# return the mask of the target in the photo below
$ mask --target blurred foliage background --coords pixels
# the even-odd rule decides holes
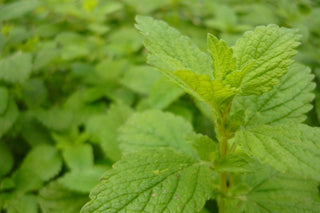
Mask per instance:
[[[145,63],[146,57],[142,38],[134,27],[134,19],[137,14],[149,15],[165,21],[193,39],[203,51],[206,51],[206,34],[209,32],[225,40],[232,46],[245,30],[252,30],[255,26],[273,23],[290,28],[298,28],[302,34],[301,45],[296,60],[311,67],[319,84],[320,77],[320,0],[156,0],[23,0],[19,1],[1,0],[0,5],[0,191],[0,211],[11,213],[58,212],[70,213],[77,212],[88,199],[89,192],[97,184],[102,173],[122,157],[118,145],[118,131],[122,124],[136,111],[159,109],[179,115],[192,123],[196,131],[213,136],[213,125],[210,115],[202,104],[192,99],[181,90]],[[307,123],[318,127],[320,119],[320,90],[317,86],[314,108],[309,114]],[[214,212],[213,207],[207,204],[209,211]]]

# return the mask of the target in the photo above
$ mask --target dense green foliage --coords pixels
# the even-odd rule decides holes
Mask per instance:
[[[151,1],[147,0],[35,0],[13,1],[4,0],[0,4],[0,211],[11,213],[62,212],[68,213],[83,212],[315,212],[320,212],[319,184],[320,180],[320,95],[318,83],[320,76],[320,2],[308,0],[250,0],[246,1],[176,0]]]

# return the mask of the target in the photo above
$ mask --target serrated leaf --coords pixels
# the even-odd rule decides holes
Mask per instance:
[[[55,181],[50,183],[45,187],[40,190],[38,197],[38,201],[40,205],[41,209],[43,213],[62,213],[60,212],[69,213],[79,213],[79,212],[81,208],[88,200],[88,195],[86,194],[81,194],[70,190],[63,187]]]
[[[279,212],[284,213],[299,213],[303,212],[310,213],[317,213],[320,208],[320,202],[316,182],[282,174],[269,167],[263,166],[256,167],[256,168],[254,173],[248,173],[242,176],[242,180],[250,187],[244,194],[239,194],[235,197],[240,200],[236,201],[235,209],[228,211],[235,213],[237,212],[256,213]]]
[[[3,20],[8,20],[16,18],[18,18],[31,11],[37,8],[40,4],[40,2],[35,0],[28,0],[26,1],[22,1],[5,4],[0,7],[0,22],[5,21]]]
[[[212,62],[208,55],[200,51],[198,47],[186,36],[181,35],[177,30],[171,27],[166,23],[162,21],[156,20],[150,17],[136,16],[136,23],[137,21],[136,27],[144,36],[146,38],[145,43],[145,47],[149,50],[148,61],[149,63],[154,66],[166,73],[169,74],[175,71],[182,70],[186,70],[195,72],[197,74],[205,74],[212,77],[213,71],[211,64]]]
[[[202,101],[204,101],[213,107],[217,108],[231,98],[236,94],[236,90],[228,86],[224,86],[221,81],[215,80],[211,80],[208,75],[197,75],[190,71],[178,71],[173,74],[177,77],[176,83],[187,92]]]
[[[233,59],[233,49],[229,48],[226,42],[222,40],[218,40],[214,35],[210,34],[208,34],[207,40],[208,46],[208,50],[213,60],[213,62],[214,72],[213,72],[215,80],[224,80],[225,78],[230,72],[235,71],[236,65],[236,61],[234,57]]]
[[[2,114],[0,116],[0,137],[10,129],[16,120],[18,116],[19,113],[18,108],[16,104],[13,100],[9,100],[8,105],[6,111]]]
[[[188,141],[197,152],[197,153],[201,160],[211,162],[213,162],[217,156],[217,154],[216,152],[218,148],[217,143],[207,136],[205,135],[199,134],[195,134],[197,135],[189,136]]]
[[[234,55],[237,60],[236,67],[237,70],[244,70],[246,67],[251,66],[245,75],[241,83],[240,90],[241,88],[241,94],[245,95],[256,94],[260,94],[271,90],[275,85],[279,83],[279,79],[286,73],[288,66],[294,61],[290,58],[296,54],[295,48],[299,45],[299,36],[296,31],[271,24],[267,26],[260,26],[255,29],[255,31],[248,31],[238,40],[234,49]]]
[[[196,156],[195,152],[187,142],[187,136],[192,135],[193,133],[193,129],[190,123],[189,123],[182,118],[166,112],[162,112],[157,110],[152,110],[134,114],[120,129],[120,134],[119,138],[121,142],[121,148],[126,152],[131,152],[159,148],[169,148],[174,150],[178,150],[190,155]]]
[[[9,95],[8,91],[6,87],[1,87],[0,85],[0,117],[2,113],[3,114],[7,108],[8,104],[8,101]]]
[[[299,64],[294,64],[289,67],[289,71],[286,75],[282,77],[280,84],[270,91],[260,96],[255,95],[243,97],[244,96],[237,96],[234,101],[234,105],[232,107],[232,112],[242,111],[246,111],[246,117],[243,125],[247,126],[251,126],[265,124],[269,124],[273,125],[282,124],[290,122],[301,123],[306,119],[305,113],[307,113],[312,107],[311,102],[314,98],[312,91],[315,87],[315,85],[312,81],[313,77],[309,68]]]
[[[302,124],[288,124],[286,125],[272,126],[262,125],[240,130],[236,135],[236,143],[240,145],[243,150],[249,154],[255,156],[259,161],[269,164],[280,171],[296,174],[298,177],[309,178],[320,181],[320,164],[314,162],[320,162],[320,145],[319,141],[320,135],[320,129],[316,127],[312,127]]]
[[[7,144],[2,141],[0,141],[0,178],[1,178],[8,173],[9,173],[13,166],[14,160],[14,158],[9,147],[8,148]]]
[[[93,188],[93,187],[99,183],[99,180],[102,175],[106,170],[108,168],[104,167],[97,167],[87,168],[83,170],[77,170],[66,173],[66,174],[57,180],[59,184],[60,184],[64,187],[73,191],[79,192],[82,193],[89,193]]]
[[[46,181],[52,178],[56,175],[58,174],[62,167],[62,160],[59,154],[57,149],[55,147],[48,145],[40,145],[38,146],[33,148],[24,159],[22,164],[21,165],[20,169],[23,170],[28,170],[32,171],[44,181]]]
[[[201,163],[183,154],[176,153],[169,150],[158,149],[153,151],[126,155],[124,159],[115,165],[113,170],[105,173],[100,184],[90,194],[91,201],[84,206],[81,211],[82,213],[89,212],[156,212],[199,212],[203,207],[206,200],[210,197],[212,184],[210,170],[207,165]]]
[[[109,158],[114,161],[119,160],[121,156],[121,152],[119,148],[118,130],[127,120],[131,116],[132,112],[131,108],[125,105],[121,104],[113,104],[110,108],[107,114],[94,116],[91,117],[86,124],[86,128],[88,133],[89,133],[94,137],[96,137],[96,142],[99,143],[105,154]]]
[[[0,80],[3,80],[12,83],[21,83],[25,81],[29,76],[31,72],[32,64],[32,58],[31,54],[18,52],[14,54],[0,60],[0,71],[1,69],[0,76]]]

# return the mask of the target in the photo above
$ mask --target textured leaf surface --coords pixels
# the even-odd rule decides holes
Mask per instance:
[[[253,95],[244,97],[242,96],[236,96],[232,110],[233,112],[240,111],[246,111],[246,119],[243,124],[247,126],[265,124],[272,124],[272,125],[290,122],[294,122],[298,123],[302,122],[307,118],[304,114],[312,108],[311,102],[315,95],[311,92],[315,87],[315,83],[312,83],[313,76],[310,72],[310,69],[300,64],[295,64],[289,67],[289,71],[281,80],[280,84],[270,91],[260,96]]]
[[[178,78],[176,80],[177,84],[181,87],[187,92],[200,100],[206,102],[212,106],[216,107],[216,108],[222,104],[227,100],[232,97],[236,94],[235,90],[230,88],[229,86],[225,86],[219,81],[215,80],[211,80],[208,75],[197,75],[190,71],[178,71],[173,74]]]
[[[148,61],[151,65],[155,66],[160,69],[166,73],[179,70],[187,70],[192,71],[198,74],[205,74],[212,76],[213,71],[210,57],[201,51],[199,49],[188,37],[184,36],[179,32],[175,29],[171,27],[166,23],[162,21],[156,20],[150,17],[138,16],[136,18],[137,23],[136,27],[144,36],[146,38],[145,45],[149,52]]]
[[[170,113],[167,113],[155,110],[150,110],[142,113],[138,113],[134,114],[122,128],[120,133],[121,147],[125,152],[130,152],[143,150],[153,148],[170,148],[176,150],[182,151],[187,154],[196,155],[194,151],[188,143],[186,142],[187,136],[193,134],[193,129],[190,123],[181,118]]]
[[[38,199],[41,209],[43,213],[62,213],[60,212],[69,213],[79,213],[79,212],[81,208],[88,200],[88,195],[86,194],[82,194],[66,189],[56,182],[51,182],[50,184],[40,190],[39,194]]]
[[[113,170],[107,172],[103,177],[101,182],[90,194],[91,201],[85,205],[81,212],[148,212],[152,213],[163,212],[199,212],[203,207],[206,201],[210,196],[212,183],[211,180],[210,170],[207,165],[201,163],[183,154],[179,154],[166,150],[161,149],[148,153],[129,154],[121,161],[115,165]]]
[[[279,78],[287,72],[287,67],[294,61],[290,59],[297,52],[293,49],[299,45],[298,39],[300,38],[294,30],[279,27],[276,25],[270,25],[266,26],[260,26],[255,29],[255,31],[249,31],[244,34],[243,37],[238,40],[234,49],[234,54],[237,60],[236,65],[237,70],[244,70],[246,67],[251,66],[244,76],[240,87],[242,94],[246,95],[253,94],[260,94],[271,90],[273,86],[279,83]]]
[[[21,83],[26,80],[29,76],[31,72],[32,64],[32,58],[30,54],[28,54],[19,52],[15,54],[7,57],[0,60],[0,71],[1,69],[0,75],[0,79],[4,80],[11,83]]]
[[[249,186],[249,190],[246,195],[240,195],[237,197],[241,200],[237,205],[235,210],[229,212],[264,213],[276,212],[287,213],[315,213],[319,212],[320,206],[320,202],[317,189],[317,183],[313,181],[301,179],[293,176],[284,175],[271,168],[265,166],[261,166],[256,168],[254,173],[249,173],[243,176],[243,181]]]
[[[218,40],[214,35],[210,34],[208,34],[208,36],[207,40],[208,44],[209,52],[213,60],[214,74],[214,78],[218,80],[224,80],[225,77],[231,72],[235,70],[236,66],[236,61],[234,57],[233,59],[233,49],[229,48],[226,42],[222,40]]]
[[[293,125],[289,125],[269,126],[263,125],[241,130],[236,135],[236,142],[241,146],[243,150],[258,158],[259,161],[266,163],[283,172],[293,173],[300,177],[306,178],[310,178],[320,181],[320,164],[314,162],[320,162],[320,144],[319,140],[320,136],[320,129],[315,127],[310,127],[303,124],[295,124]]]

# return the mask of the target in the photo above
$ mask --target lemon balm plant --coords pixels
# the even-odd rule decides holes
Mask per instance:
[[[230,48],[225,41],[218,39],[209,33],[207,39],[209,55],[201,51],[188,37],[184,36],[164,22],[148,17],[138,16],[136,28],[145,36],[145,46],[149,52],[148,63],[158,68],[161,72],[195,98],[205,103],[212,113],[215,126],[216,138],[211,138],[193,131],[191,124],[179,117],[169,113],[151,110],[134,114],[122,127],[120,136],[121,148],[125,154],[122,160],[115,164],[113,169],[105,173],[100,182],[92,191],[90,195],[91,200],[82,208],[82,212],[196,212],[205,211],[204,206],[207,200],[216,200],[220,213],[229,212],[320,212],[320,203],[317,185],[320,180],[320,129],[303,124],[307,112],[313,107],[310,103],[314,97],[312,91],[315,87],[313,76],[308,68],[296,63],[292,59],[296,52],[300,37],[295,30],[279,27],[275,25],[259,26],[253,31],[247,32]]]

